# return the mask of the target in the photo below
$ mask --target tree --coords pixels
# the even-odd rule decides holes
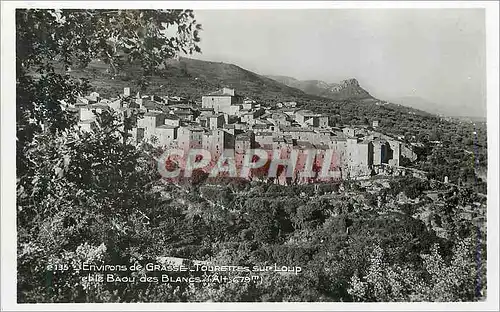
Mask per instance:
[[[150,244],[174,229],[169,219],[160,217],[166,212],[172,218],[177,215],[160,193],[162,185],[153,155],[126,143],[122,120],[119,116],[106,112],[96,114],[96,129],[91,132],[83,132],[74,127],[76,120],[67,109],[78,97],[91,89],[88,81],[75,79],[66,71],[71,67],[84,67],[97,58],[104,60],[114,77],[124,63],[139,62],[143,76],[152,73],[166,60],[180,51],[188,53],[198,50],[198,31],[202,28],[196,23],[192,10],[43,10],[21,9],[16,11],[16,56],[17,158],[18,292],[18,302],[76,302],[129,301],[139,297],[141,287],[104,283],[97,291],[81,280],[74,270],[56,270],[51,264],[70,265],[80,260],[92,263],[127,264],[152,250],[162,251]],[[166,30],[176,29],[172,37]]]
[[[107,263],[128,263],[132,246],[140,239],[141,233],[147,229],[158,210],[163,205],[154,186],[160,181],[154,162],[150,156],[130,145],[123,145],[118,123],[116,119],[97,116],[98,128],[95,132],[82,133],[72,129],[62,130],[59,136],[47,131],[34,136],[33,141],[27,145],[26,159],[31,165],[19,179],[17,199],[18,209],[18,241],[20,253],[18,257],[20,301],[30,301],[38,295],[45,301],[82,300],[77,289],[73,294],[70,285],[81,283],[76,276],[62,276],[57,284],[50,284],[46,290],[39,289],[40,285],[45,285],[45,274],[52,273],[44,268],[52,261],[57,260],[71,262],[66,251],[75,252],[82,243],[94,243],[103,244],[108,248]],[[32,292],[33,286],[38,291]],[[36,251],[36,257],[31,251]]]
[[[474,260],[474,247],[471,239],[467,237],[464,241],[456,243],[453,249],[451,260],[447,261],[439,254],[439,247],[436,243],[428,253],[420,255],[423,261],[423,271],[419,271],[415,267],[408,264],[390,264],[381,246],[375,246],[370,257],[370,265],[365,276],[361,279],[357,273],[352,277],[348,292],[357,301],[444,301],[448,302],[461,301],[471,301],[484,296],[484,266],[477,269]]]
[[[208,177],[210,175],[201,169],[196,169],[194,170],[193,171],[191,177],[189,180],[193,186],[197,186],[204,182]]]
[[[319,225],[320,225],[324,222],[326,218],[325,213],[328,204],[323,202],[317,201],[312,201],[314,202],[309,202],[305,204],[298,207],[295,215],[292,219],[296,225],[300,228],[304,228],[315,229]]]
[[[470,301],[484,296],[485,274],[485,270],[484,265],[478,266],[476,262],[476,248],[471,238],[467,238],[459,242],[454,246],[452,259],[448,262],[443,259],[439,252],[439,245],[434,245],[431,250],[430,254],[423,255],[424,266],[430,277],[430,281],[427,294],[427,300],[436,301]]]
[[[75,121],[71,114],[64,110],[64,105],[74,103],[78,95],[87,93],[90,88],[88,81],[71,77],[67,70],[73,66],[86,67],[93,59],[100,59],[109,65],[112,75],[116,75],[122,64],[137,62],[141,65],[142,71],[141,79],[153,72],[168,59],[180,52],[191,53],[200,51],[198,46],[200,25],[196,23],[192,10],[65,10],[20,9],[16,11],[16,74],[17,139],[17,153],[20,157],[17,169],[22,172],[27,165],[23,157],[25,143],[30,141],[35,133],[47,129],[54,132],[71,126]],[[176,30],[175,35],[169,35],[172,29]]]
[[[279,222],[276,217],[276,211],[270,205],[269,201],[261,198],[254,198],[246,200],[245,204],[245,218],[249,225],[249,227],[253,234],[256,241],[261,243],[272,242],[276,239],[279,234],[280,230]]]

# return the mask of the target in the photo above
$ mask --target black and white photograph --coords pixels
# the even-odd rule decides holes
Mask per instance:
[[[85,310],[107,308],[107,304],[194,304],[188,309],[227,309],[226,303],[245,303],[245,310],[276,308],[253,303],[280,303],[279,309],[384,309],[398,302],[401,310],[432,302],[436,309],[498,309],[498,2],[431,2],[413,7],[404,3],[317,3],[308,8],[306,2],[267,4],[223,2],[77,2],[2,2],[2,301],[9,302],[9,309],[37,308],[40,304]]]

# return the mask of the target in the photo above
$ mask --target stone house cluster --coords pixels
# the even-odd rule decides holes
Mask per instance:
[[[102,99],[95,93],[83,98],[79,98],[75,106],[78,111],[79,119],[78,125],[84,130],[91,130],[95,119],[94,111],[111,110],[118,112],[123,119],[134,111],[142,113],[130,131],[130,142],[137,143],[146,141],[157,147],[170,148],[179,148],[185,151],[196,148],[209,150],[213,155],[231,157],[240,165],[247,150],[258,148],[268,151],[269,156],[277,155],[286,160],[292,153],[313,149],[317,151],[316,162],[322,161],[327,150],[333,150],[335,157],[332,167],[342,178],[369,175],[383,166],[399,166],[403,151],[406,147],[398,140],[382,134],[362,128],[348,127],[339,128],[331,126],[329,116],[298,108],[296,102],[282,102],[273,108],[264,106],[251,99],[238,95],[233,89],[225,88],[203,96],[200,107],[179,98],[150,96],[130,96],[130,88],[125,88],[123,94],[116,98],[108,100]],[[297,167],[304,166],[304,159],[298,158]]]

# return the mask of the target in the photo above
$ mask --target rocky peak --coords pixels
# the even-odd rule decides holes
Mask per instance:
[[[371,98],[370,94],[360,86],[359,82],[354,78],[347,79],[337,83],[329,83],[319,80],[311,80],[301,81],[293,78],[293,83],[289,77],[277,76],[269,76],[269,78],[279,81],[279,82],[291,87],[297,88],[305,92],[305,93],[330,98],[337,99],[358,98],[356,99]]]
[[[340,82],[340,85],[345,87],[350,86],[354,86],[359,87],[359,83],[355,78],[351,78],[351,79],[344,80]]]
[[[332,85],[331,91],[334,92],[339,92],[346,89],[359,88],[360,88],[359,83],[355,78],[350,78],[352,79],[343,80],[338,84]]]

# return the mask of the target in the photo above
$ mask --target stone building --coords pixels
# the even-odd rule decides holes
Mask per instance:
[[[154,145],[161,146],[171,146],[177,138],[177,131],[178,127],[176,126],[168,125],[164,124],[166,125],[162,125],[155,128],[155,135],[157,139],[156,144]]]
[[[221,129],[214,129],[204,133],[203,136],[203,149],[207,150],[212,154],[212,159],[216,159],[224,153],[227,153],[224,155],[228,156],[227,152],[234,149],[235,142],[235,138],[232,134]]]
[[[193,110],[189,109],[181,109],[174,111],[174,113],[177,116],[182,120],[187,121],[193,121],[194,119],[194,114]]]
[[[204,129],[200,127],[194,126],[187,126],[185,127],[180,127],[178,130],[178,147],[184,151],[188,151],[191,149],[199,149],[203,148],[203,141]]]
[[[146,140],[149,140],[151,137],[156,135],[155,128],[165,124],[165,114],[156,112],[145,112],[142,118],[137,119],[137,127],[138,131],[143,133]]]
[[[173,114],[166,114],[165,117],[164,124],[167,125],[178,127],[180,126],[180,118],[177,116]]]
[[[342,132],[346,135],[350,137],[355,137],[356,135],[356,129],[350,127],[346,127],[342,129]]]
[[[281,129],[281,133],[285,135],[289,135],[294,139],[301,141],[309,141],[314,140],[316,134],[313,130],[308,128],[292,127],[282,127]]]
[[[389,152],[388,143],[384,140],[379,139],[375,139],[371,142],[373,142],[373,165],[378,166],[382,165],[383,164],[387,164],[389,159]]]
[[[271,118],[275,123],[278,126],[291,126],[291,121],[289,120],[289,116],[283,112],[274,112],[273,114],[272,112]]]
[[[256,145],[261,146],[268,145],[273,143],[273,132],[255,132],[255,139]]]
[[[243,104],[243,97],[235,93],[234,89],[224,88],[215,92],[202,96],[202,108],[210,108],[214,109],[215,113],[225,113],[229,115],[236,115],[240,109],[239,104]]]
[[[210,129],[210,130],[219,129],[223,128],[223,127],[225,123],[225,119],[223,114],[213,114],[209,115],[206,115],[200,116],[198,120],[199,120],[201,126]]]
[[[317,116],[317,114],[309,110],[299,110],[295,112],[295,119],[299,124],[304,125],[305,125],[307,121],[312,119],[313,117]]]
[[[247,131],[247,132],[240,134],[236,135],[234,145],[235,149],[235,153],[240,154],[244,154],[255,146],[255,134],[251,131]]]
[[[389,147],[389,158],[388,164],[392,166],[400,166],[401,154],[401,142],[394,140],[390,140],[388,141]]]
[[[240,119],[242,123],[253,124],[256,116],[256,114],[254,111],[246,110],[240,110],[239,115],[240,115]]]
[[[89,132],[93,131],[95,127],[95,120],[84,120],[78,122],[78,126],[82,131]]]

